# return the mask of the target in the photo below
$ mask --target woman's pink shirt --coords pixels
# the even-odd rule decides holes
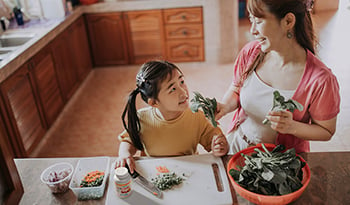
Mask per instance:
[[[303,111],[295,110],[293,114],[293,118],[294,120],[306,123],[311,123],[311,119],[322,121],[325,120],[329,120],[337,116],[340,110],[340,104],[339,85],[335,76],[329,68],[316,57],[313,53],[308,50],[307,53],[307,60],[303,76],[292,98],[302,104],[304,107]],[[237,85],[243,72],[248,68],[260,51],[260,44],[256,41],[254,41],[249,43],[242,49],[237,58],[234,66],[233,83]],[[306,152],[310,151],[309,141],[301,139],[289,134],[278,134],[276,140],[276,144],[284,144],[288,149],[294,147],[297,153]],[[239,124],[244,122],[245,118],[244,110],[239,106],[234,115],[229,131],[234,130]]]

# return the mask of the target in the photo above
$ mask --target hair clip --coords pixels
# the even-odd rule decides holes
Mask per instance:
[[[310,10],[311,12],[314,6],[314,0],[306,0],[305,7],[306,5],[306,10],[310,12]]]
[[[145,82],[145,79],[141,73],[139,74],[137,74],[136,78],[137,82],[141,82],[139,83],[141,84]]]

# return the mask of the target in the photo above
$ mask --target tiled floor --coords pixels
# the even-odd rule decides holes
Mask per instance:
[[[33,152],[32,157],[82,157],[106,155],[111,156],[117,156],[118,144],[116,137],[122,130],[121,114],[128,94],[135,86],[135,76],[139,66],[118,66],[120,67],[97,68],[93,70],[73,97],[37,149]],[[350,62],[347,50],[350,46],[350,29],[349,25],[350,17],[350,10],[345,7],[345,2],[340,4],[339,12],[324,12],[316,14],[314,18],[320,43],[319,52],[319,57],[331,68],[338,78],[341,89],[342,103],[337,125],[337,132],[330,142],[311,142],[311,151],[350,151],[350,139],[347,135],[350,131]],[[233,64],[217,65],[209,65],[205,63],[179,63],[178,65],[184,72],[190,91],[199,91],[205,95],[221,99],[228,85],[230,84]],[[244,45],[247,37],[246,33],[249,29],[249,23],[245,20],[240,20],[240,46]],[[232,114],[220,120],[222,128],[226,130]],[[139,107],[144,106],[139,99]]]

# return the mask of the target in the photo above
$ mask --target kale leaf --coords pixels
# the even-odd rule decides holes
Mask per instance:
[[[282,110],[288,110],[293,113],[295,109],[298,109],[300,111],[304,110],[303,109],[303,105],[302,105],[298,102],[292,99],[285,101],[285,98],[281,95],[280,94],[277,90],[273,92],[274,97],[273,100],[273,106],[271,110],[277,111]],[[262,123],[265,124],[266,124],[270,121],[269,120],[265,118]]]
[[[217,127],[217,123],[215,120],[215,114],[217,107],[217,102],[215,98],[209,99],[211,98],[205,98],[198,92],[194,92],[194,97],[191,101],[192,103],[190,107],[191,107],[192,112],[198,112],[198,110],[200,107],[203,111],[205,115],[211,122],[214,127]]]
[[[301,182],[303,177],[302,169],[305,165],[296,154],[294,148],[288,150],[284,152],[286,146],[282,145],[277,146],[271,151],[267,150],[264,144],[262,144],[263,150],[256,148],[254,153],[251,155],[241,154],[245,160],[245,165],[238,170],[234,169],[230,169],[229,172],[235,181],[242,187],[252,192],[265,195],[283,195],[291,193],[299,189],[303,186]]]

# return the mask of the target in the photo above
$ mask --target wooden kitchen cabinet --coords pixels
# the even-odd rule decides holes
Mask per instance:
[[[39,53],[35,55],[29,65],[29,68],[33,78],[33,81],[38,92],[39,97],[40,101],[39,102],[43,109],[46,122],[48,126],[51,126],[61,111],[64,105],[63,98],[61,94],[52,54],[50,47],[45,47],[47,48],[42,49]]]
[[[190,61],[204,61],[203,18],[202,7],[196,7],[192,8],[162,9],[117,12],[107,13],[87,14],[86,19],[94,64],[96,66],[131,64],[140,64],[152,59],[165,59],[171,61],[181,62]]]
[[[78,78],[76,70],[75,60],[73,55],[73,51],[71,47],[73,43],[70,33],[72,32],[69,27],[68,29],[64,31],[55,38],[50,45],[52,50],[54,62],[60,88],[62,93],[63,99],[65,103],[70,99],[76,90],[78,86]]]
[[[85,24],[84,17],[82,16],[71,25],[69,29],[71,30],[70,33],[71,46],[70,47],[72,50],[73,59],[76,64],[75,69],[77,76],[78,81],[81,82],[85,79],[90,72],[92,68],[92,59],[91,59],[89,43],[87,34],[87,30]]]
[[[38,95],[34,85],[28,68],[30,64],[25,63],[13,74],[4,81],[1,85],[1,92],[4,103],[5,112],[2,113],[5,115],[5,122],[7,130],[11,140],[12,147],[15,157],[26,157],[35,147],[39,143],[46,131],[46,125],[43,119],[43,113],[38,103],[37,99]]]
[[[127,64],[129,63],[129,59],[127,45],[127,39],[125,30],[124,25],[123,16],[121,12],[117,12],[115,13],[89,14],[86,15],[86,19],[88,31],[89,38],[92,51],[93,62],[94,66],[118,65]]]
[[[0,203],[4,205],[8,205],[19,204],[20,200],[23,195],[24,191],[14,160],[14,155],[12,151],[10,143],[9,143],[7,134],[5,132],[5,127],[3,121],[0,116],[0,197],[1,195]]]
[[[163,19],[161,10],[147,10],[145,11],[129,11],[124,14],[126,23],[125,23],[128,34],[129,55],[130,59],[130,63],[135,64],[140,64],[153,59],[163,59],[165,55],[164,36]]]
[[[65,104],[75,92],[80,82],[82,82],[91,70],[92,67],[84,18],[81,17],[56,37],[53,41],[43,48],[29,60],[17,69],[14,73],[1,83],[1,93],[2,101],[0,101],[1,109],[1,114],[4,119],[5,129],[10,145],[15,157],[28,157],[36,147],[42,138],[61,112]]]
[[[64,102],[66,103],[73,95],[80,84],[86,77],[91,70],[92,66],[90,51],[88,41],[87,33],[83,17],[81,17],[77,20],[64,31],[55,38],[50,45],[53,56],[54,62],[59,84]]]
[[[167,9],[163,10],[163,14],[165,26],[166,46],[166,55],[168,60],[176,62],[195,61],[204,61],[204,49],[203,20],[202,7],[195,7],[193,8],[185,8]]]

